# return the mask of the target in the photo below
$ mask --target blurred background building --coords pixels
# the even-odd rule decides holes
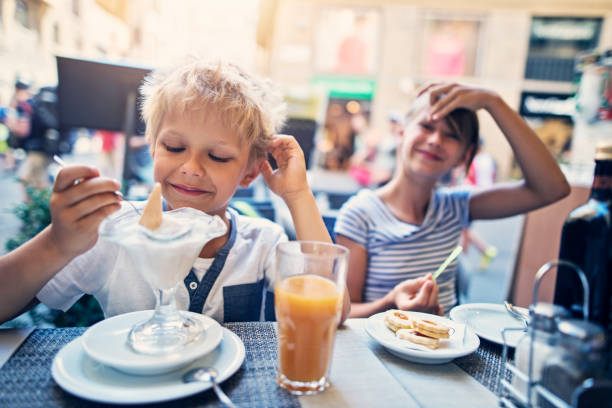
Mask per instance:
[[[182,1],[142,0],[0,0],[0,105],[8,102],[16,74],[29,74],[38,86],[55,84],[57,80],[54,55],[63,55],[114,62],[129,62],[151,67],[169,64],[189,54],[231,60],[270,77],[285,86],[293,118],[314,120],[320,149],[329,148],[330,143],[346,145],[346,155],[353,151],[357,132],[348,119],[357,113],[363,114],[370,128],[385,129],[389,112],[402,112],[410,102],[417,87],[430,81],[451,80],[489,87],[498,91],[509,103],[528,117],[562,161],[588,162],[592,156],[592,140],[604,132],[589,117],[582,123],[573,113],[577,81],[574,67],[577,56],[587,51],[612,48],[612,3],[608,0],[469,1],[439,0],[425,2],[414,0],[361,1],[341,0]],[[493,155],[498,165],[498,178],[511,176],[513,165],[509,147],[501,139],[495,126],[483,115],[484,148]],[[328,163],[319,155],[317,163],[330,168],[347,166],[342,163]],[[308,130],[312,124],[298,121],[295,126]]]
[[[256,49],[255,34],[258,17],[258,2],[232,0],[223,2],[188,0],[176,2],[157,0],[0,0],[0,101],[6,101],[11,95],[15,74],[30,74],[37,85],[54,85],[57,81],[55,55],[60,55],[111,62],[128,62],[151,67],[169,64],[188,54],[206,56],[212,58],[226,58],[252,69],[254,65]]]
[[[325,85],[329,97],[326,123],[341,111],[348,116],[349,101],[356,100],[374,127],[383,129],[389,111],[404,111],[419,85],[438,80],[449,80],[480,85],[496,90],[513,106],[527,115],[560,158],[562,149],[577,144],[582,155],[576,161],[592,161],[592,133],[604,134],[602,130],[573,123],[573,95],[576,90],[575,59],[581,53],[595,49],[603,50],[612,47],[612,3],[605,0],[587,2],[575,1],[443,1],[316,1],[271,0],[263,2],[258,37],[260,69],[287,86],[301,87],[305,84]],[[513,164],[510,150],[489,117],[482,116],[482,133],[486,149],[496,158],[500,178],[510,176]],[[564,161],[571,158],[566,151]]]

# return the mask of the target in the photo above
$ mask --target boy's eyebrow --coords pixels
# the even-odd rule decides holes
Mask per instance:
[[[184,135],[180,132],[170,129],[165,129],[160,132],[160,135],[175,135],[181,137]]]
[[[232,145],[225,140],[221,139],[221,140],[216,141],[216,144],[223,146],[233,147]]]
[[[180,138],[184,138],[185,136],[182,132],[172,129],[163,129],[159,134],[159,136],[176,136]],[[227,148],[235,151],[236,147],[232,144],[222,138],[219,138],[221,139],[215,141],[215,145],[216,145],[223,148]]]

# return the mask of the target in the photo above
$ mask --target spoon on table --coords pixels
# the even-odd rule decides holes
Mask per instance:
[[[53,155],[53,160],[62,168],[66,167],[67,163],[60,157],[57,155]],[[141,215],[140,211],[131,201],[127,200],[123,200],[131,206],[137,214]],[[114,193],[114,194],[123,198],[123,194],[122,194],[118,191]],[[80,181],[81,180],[77,180],[77,185]]]
[[[208,382],[212,383],[215,392],[222,404],[230,408],[237,408],[237,407],[224,392],[219,386],[216,381],[217,372],[214,368],[210,367],[197,367],[191,370],[190,370],[183,375],[183,382],[189,383],[192,382]]]
[[[523,314],[516,310],[512,304],[507,301],[504,301],[504,305],[509,314],[519,321],[523,324],[524,328],[527,328],[528,324],[528,320]]]

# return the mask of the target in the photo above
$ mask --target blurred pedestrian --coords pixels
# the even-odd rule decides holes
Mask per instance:
[[[97,130],[93,136],[100,138],[101,144],[101,149],[99,159],[99,167],[101,175],[108,177],[117,179],[121,177],[120,164],[120,158],[118,153],[118,149],[121,145],[122,137],[122,133],[120,132],[105,130]]]
[[[124,160],[127,162],[123,176],[126,183],[126,195],[133,199],[139,199],[146,198],[154,185],[153,170],[153,159],[151,153],[150,145],[145,136],[141,134],[131,135],[129,140]]]
[[[15,165],[15,162],[9,142],[10,131],[4,123],[7,116],[8,111],[8,107],[0,107],[0,158],[2,158],[2,171],[12,171]]]
[[[380,133],[372,129],[368,129],[362,136],[362,138],[357,145],[357,150],[352,156],[350,160],[351,165],[348,173],[361,185],[365,187],[378,187],[390,180],[395,167],[397,146],[401,138],[403,127],[402,121],[399,115],[395,114],[390,114],[388,118],[388,129],[386,133],[381,136]]]
[[[12,139],[11,146],[24,149],[26,153],[26,157],[19,167],[17,177],[24,187],[24,201],[30,201],[27,192],[27,187],[32,187],[38,189],[45,189],[50,187],[50,180],[47,172],[47,168],[51,161],[50,155],[45,150],[45,134],[48,129],[41,121],[35,121],[35,106],[31,89],[31,82],[19,76],[15,83],[15,93],[9,105],[9,112],[5,120],[6,125],[11,133],[8,139]]]
[[[497,165],[490,154],[482,149],[483,140],[479,139],[478,149],[463,181],[463,184],[479,188],[487,188],[491,186],[495,183]],[[466,228],[462,233],[462,245],[466,253],[470,246],[474,246],[481,255],[480,269],[486,269],[491,261],[498,255],[498,249],[494,246],[490,244],[475,231],[470,228]]]
[[[3,109],[1,117],[2,121],[8,130],[7,143],[9,149],[6,154],[5,159],[5,168],[8,170],[13,170],[17,164],[13,154],[13,150],[22,148],[24,139],[29,135],[31,118],[33,111],[31,103],[31,93],[30,91],[31,83],[26,77],[18,76],[15,81],[14,92],[8,106]]]

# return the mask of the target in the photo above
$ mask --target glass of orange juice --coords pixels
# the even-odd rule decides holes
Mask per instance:
[[[349,251],[342,246],[318,242],[298,241],[279,243],[276,249],[277,268],[274,292],[276,318],[278,323],[278,348],[279,356],[278,385],[297,395],[306,395],[319,393],[329,387],[329,377],[332,353],[336,329],[340,321],[342,308]]]

